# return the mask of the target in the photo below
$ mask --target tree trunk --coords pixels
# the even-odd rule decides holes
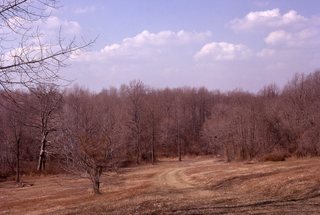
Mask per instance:
[[[151,151],[152,155],[151,153],[152,157],[152,164],[156,163],[155,162],[155,131],[154,124],[153,122],[152,133],[152,153]]]
[[[20,136],[17,140],[16,145],[17,148],[15,149],[17,150],[16,155],[16,160],[17,158],[16,163],[16,183],[20,183]]]
[[[178,149],[179,157],[179,161],[182,161],[181,152],[181,142],[179,137],[178,144]]]
[[[94,170],[94,172],[92,176],[91,177],[93,188],[94,194],[101,194],[100,189],[100,179],[102,172],[102,166],[96,166]]]
[[[101,194],[100,189],[100,181],[99,180],[95,180],[91,183],[93,183],[93,188],[94,194]]]
[[[136,151],[136,164],[140,164],[140,137],[139,133],[137,133],[137,137],[135,138],[137,138],[136,149],[137,153]]]
[[[178,151],[179,161],[182,161],[181,156],[181,147],[180,132],[180,124],[178,119]]]
[[[37,170],[41,172],[41,171],[45,170],[45,166],[46,152],[45,153],[46,146],[46,142],[47,142],[46,138],[48,134],[46,133],[44,133],[41,142],[41,147],[38,161]]]

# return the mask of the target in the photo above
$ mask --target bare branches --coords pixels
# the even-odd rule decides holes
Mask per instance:
[[[72,54],[91,45],[95,40],[77,42],[75,38],[68,40],[62,37],[60,31],[56,42],[48,41],[38,28],[40,21],[50,16],[50,9],[57,8],[57,2],[54,0],[39,0],[35,1],[25,0],[2,0],[0,7],[0,84],[1,88],[7,91],[17,87],[25,87],[27,88],[34,87],[39,84],[50,84],[55,83],[60,80],[59,69],[67,65],[66,61]]]
[[[23,33],[32,27],[30,27],[31,22],[35,22],[47,17],[51,14],[47,12],[52,9],[57,7],[57,0],[40,0],[36,1],[24,0],[2,0],[0,7],[0,25],[2,28],[6,27],[16,33]]]
[[[257,94],[238,91],[223,93],[204,89],[184,88],[159,90],[151,89],[139,81],[134,81],[117,89],[104,90],[98,94],[76,87],[62,94],[56,85],[39,85],[35,88],[30,87],[28,93],[18,90],[11,93],[17,103],[9,109],[5,109],[0,106],[0,168],[0,172],[15,166],[15,159],[36,163],[39,158],[39,169],[45,166],[46,158],[55,168],[61,163],[68,171],[88,177],[91,181],[94,189],[98,194],[102,171],[107,171],[136,162],[155,162],[157,157],[208,154],[217,155],[225,155],[227,161],[256,159],[275,160],[283,160],[288,156],[320,156],[320,116],[319,112],[320,102],[320,71],[309,75],[297,76],[281,91],[274,85],[267,86]],[[0,104],[5,106],[5,102],[0,96]],[[21,155],[17,153],[21,148]],[[16,150],[11,147],[16,146]]]

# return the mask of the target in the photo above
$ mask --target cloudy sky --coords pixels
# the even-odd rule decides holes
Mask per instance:
[[[89,1],[79,0],[70,0],[61,2],[64,6],[52,12],[52,16],[47,19],[45,27],[48,33],[53,32],[61,26],[64,35],[76,35],[78,39],[84,38],[88,39],[98,37],[96,43],[89,49],[75,55],[71,60],[70,66],[62,69],[62,74],[65,78],[75,80],[74,82],[96,91],[113,86],[117,87],[130,81],[136,79],[143,81],[147,85],[159,88],[166,87],[181,87],[186,86],[197,87],[204,86],[210,89],[230,90],[238,88],[255,92],[262,88],[265,84],[275,83],[282,87],[296,73],[310,73],[320,68],[320,1],[314,0],[200,0],[93,0]]]

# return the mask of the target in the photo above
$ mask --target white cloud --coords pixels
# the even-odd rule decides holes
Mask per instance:
[[[277,52],[273,49],[266,48],[264,49],[263,49],[257,53],[257,56],[262,58],[266,57],[270,57],[275,55],[276,53]]]
[[[156,87],[203,86],[213,89],[229,90],[237,87],[250,90],[259,90],[262,86],[274,82],[283,86],[295,72],[310,72],[319,66],[319,58],[318,49],[316,45],[287,47],[287,45],[304,41],[304,43],[314,42],[319,35],[317,28],[302,28],[304,29],[278,30],[283,32],[269,37],[268,41],[275,44],[266,44],[258,52],[244,44],[221,42],[213,42],[210,32],[163,31],[157,32],[144,31],[134,36],[125,38],[118,43],[108,44],[99,50],[86,52],[82,50],[78,56],[73,56],[72,63],[64,77],[68,80],[77,80],[76,83],[97,90],[111,86],[119,86],[134,79],[140,79],[148,85]],[[281,39],[288,37],[288,41]]]
[[[295,10],[291,10],[286,13],[282,15],[279,10],[280,9],[276,8],[275,9],[262,11],[257,11],[248,13],[244,18],[237,18],[231,21],[230,26],[235,30],[247,30],[255,28],[270,27],[278,27],[300,23],[308,20],[307,18],[303,16],[298,14]]]
[[[295,23],[301,21],[305,21],[308,19],[300,15],[295,11],[294,10],[290,10],[290,11],[283,15],[280,23],[278,24],[282,25],[286,24]]]
[[[306,40],[320,35],[317,34],[319,33],[317,29],[311,28],[306,28],[308,29],[304,29],[298,32],[297,31],[297,36],[302,40]]]
[[[42,24],[43,28],[50,31],[57,31],[61,27],[64,33],[73,34],[73,35],[78,33],[81,31],[81,27],[79,23],[75,21],[63,20],[56,16],[49,16]]]
[[[285,43],[289,42],[292,38],[292,37],[291,33],[289,33],[283,30],[277,30],[279,31],[274,31],[270,33],[269,34],[265,39],[265,42],[270,45],[275,45],[281,43]]]
[[[276,45],[284,45],[292,47],[306,46],[310,45],[314,45],[319,43],[319,37],[318,30],[313,28],[307,28],[299,31],[293,32],[289,32],[282,30],[274,31],[268,34],[268,36],[264,39],[266,44],[275,46]]]
[[[119,58],[129,58],[133,59],[142,58],[151,58],[158,55],[168,54],[168,50],[174,50],[178,47],[189,46],[193,44],[205,42],[207,39],[211,37],[211,32],[192,32],[180,31],[176,32],[170,31],[161,31],[157,33],[153,33],[146,30],[133,37],[129,37],[122,40],[122,42],[113,44],[107,45],[98,52],[94,52],[86,53],[86,56],[80,55],[82,59],[90,60],[92,58],[96,59]]]
[[[88,6],[86,7],[79,7],[74,9],[73,12],[73,13],[78,14],[82,14],[94,12],[96,9],[96,7],[94,6]]]
[[[198,74],[193,71],[194,63],[194,54],[206,43],[211,39],[211,32],[164,31],[156,32],[144,31],[134,36],[125,38],[119,43],[109,44],[97,51],[82,51],[72,56],[72,63],[68,70],[71,71],[63,78],[70,79],[77,79],[77,83],[86,86],[96,86],[95,89],[104,86],[107,88],[109,81],[118,86],[123,83],[127,83],[131,80],[135,79],[139,79],[150,85],[157,87],[176,86],[182,86],[187,85],[194,86],[197,81],[195,76]]]
[[[133,37],[129,38],[125,38],[122,42],[121,46],[127,46],[140,47],[145,45],[149,45],[158,46],[169,44],[173,45],[176,44],[184,44],[197,41],[202,41],[206,39],[211,36],[211,32],[189,32],[181,31],[177,32],[169,31],[161,31],[157,33],[152,33],[146,30],[142,32]]]
[[[216,61],[226,61],[238,59],[243,59],[249,57],[251,52],[249,48],[242,44],[235,44],[223,42],[213,42],[211,43],[206,44],[195,54],[194,58],[197,60],[206,59],[208,59]]]

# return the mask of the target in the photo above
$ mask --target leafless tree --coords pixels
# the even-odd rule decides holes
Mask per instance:
[[[161,119],[159,127],[160,127],[160,131],[159,140],[161,147],[158,151],[162,151],[161,155],[164,156],[172,156],[172,148],[172,144],[175,140],[174,135],[174,130],[171,128],[174,128],[174,122],[173,117],[174,113],[173,108],[174,95],[172,91],[167,88],[159,92],[159,98],[160,102],[159,107],[162,111],[162,119]]]
[[[142,134],[144,130],[143,129],[144,124],[143,123],[143,118],[144,110],[143,112],[144,105],[144,101],[146,93],[146,88],[144,84],[140,81],[133,81],[128,84],[130,85],[125,88],[125,93],[127,100],[127,105],[128,114],[130,118],[128,123],[128,127],[131,132],[131,140],[134,144],[134,148],[136,160],[137,165],[138,164],[140,163],[142,147]]]
[[[94,193],[99,194],[101,181],[100,178],[103,172],[107,170],[113,170],[122,159],[121,134],[121,130],[118,130],[120,126],[117,121],[114,108],[112,104],[105,104],[110,107],[106,108],[100,99],[106,99],[105,95],[98,95],[103,97],[98,99],[97,99],[96,95],[82,89],[77,88],[67,95],[66,104],[64,107],[64,128],[63,137],[61,140],[60,152],[65,166],[67,170],[77,174],[83,174],[83,171],[88,176],[92,183]]]
[[[21,112],[17,111],[18,112],[13,112],[9,115],[10,117],[7,122],[8,122],[8,128],[10,128],[12,135],[12,139],[14,140],[16,148],[16,182],[19,183],[20,183],[20,159],[21,145],[23,133],[23,115],[21,115]]]
[[[175,100],[173,101],[174,105],[173,104],[174,112],[174,117],[176,136],[176,141],[178,153],[177,153],[179,162],[180,161],[182,161],[182,151],[183,131],[186,124],[184,124],[184,121],[186,117],[185,113],[185,109],[182,96],[183,96],[183,92],[181,90],[177,90],[175,93]]]
[[[25,105],[23,101],[26,93],[22,92],[15,92],[12,96],[19,105],[14,104],[8,100],[3,100],[1,104],[7,108],[3,108],[2,117],[5,122],[4,127],[2,128],[4,132],[3,136],[5,139],[5,141],[11,150],[15,155],[15,160],[11,163],[15,165],[16,183],[20,183],[21,177],[21,153],[22,143],[25,142],[26,132],[26,127],[25,123],[29,113],[24,112],[22,107],[20,106]],[[8,159],[8,164],[10,163],[10,159]],[[8,158],[12,156],[7,155]]]
[[[64,108],[64,137],[63,141],[65,144],[61,147],[62,151],[61,152],[65,158],[65,164],[72,172],[80,172],[85,171],[92,182],[94,192],[99,193],[100,178],[103,166],[100,162],[104,157],[104,150],[99,139],[99,117],[96,106],[94,105],[92,97],[90,93],[80,89],[74,89],[71,95],[68,96],[66,105]]]
[[[122,161],[125,155],[126,150],[125,144],[126,136],[127,129],[124,122],[126,121],[126,111],[124,107],[121,102],[117,89],[113,88],[108,90],[104,90],[96,96],[95,100],[97,100],[101,124],[101,140],[105,145],[105,158],[109,164],[109,168],[115,168],[119,165],[117,164]]]
[[[30,88],[30,95],[25,110],[32,114],[26,125],[35,129],[39,135],[40,139],[40,150],[37,167],[37,170],[41,172],[41,171],[45,170],[46,160],[48,152],[47,148],[48,146],[48,139],[49,135],[60,130],[61,124],[60,118],[63,105],[63,97],[58,88],[54,85],[40,85],[36,88]]]
[[[8,103],[0,96],[0,174],[7,175],[16,173],[17,161],[21,160],[22,164],[37,161],[39,169],[44,169],[46,158],[49,152],[54,152],[56,164],[60,163],[67,169],[88,176],[96,193],[100,192],[101,175],[103,171],[114,170],[121,164],[148,162],[154,162],[162,156],[173,156],[181,159],[184,154],[202,154],[224,155],[227,161],[256,159],[269,160],[283,160],[288,156],[320,156],[320,116],[319,112],[320,102],[320,72],[315,72],[308,75],[296,75],[281,91],[273,84],[265,87],[257,94],[236,90],[229,92],[209,91],[204,88],[198,89],[189,88],[165,89],[154,89],[147,87],[140,81],[134,81],[117,89],[113,88],[97,93],[79,88],[75,88],[62,94],[55,85],[39,85],[35,88],[30,87],[28,92],[9,91],[17,104]],[[41,146],[40,156],[33,148],[40,148],[39,142]],[[10,112],[8,107],[16,111]]]
[[[57,8],[57,0],[3,0],[0,4],[0,26],[1,30],[0,39],[0,85],[4,91],[9,91],[16,87],[34,87],[39,84],[54,83],[59,79],[58,70],[64,65],[70,54],[91,44],[93,41],[77,43],[75,39],[68,40],[59,35],[57,41],[53,43],[44,37],[40,32],[38,24],[50,16],[50,9]]]
[[[148,135],[149,133],[148,138],[151,143],[151,160],[152,164],[154,164],[156,160],[156,143],[158,142],[160,129],[160,124],[161,118],[163,114],[162,110],[160,108],[160,102],[159,92],[155,90],[150,90],[148,93],[146,100],[146,112],[147,118],[146,116],[147,121]]]

